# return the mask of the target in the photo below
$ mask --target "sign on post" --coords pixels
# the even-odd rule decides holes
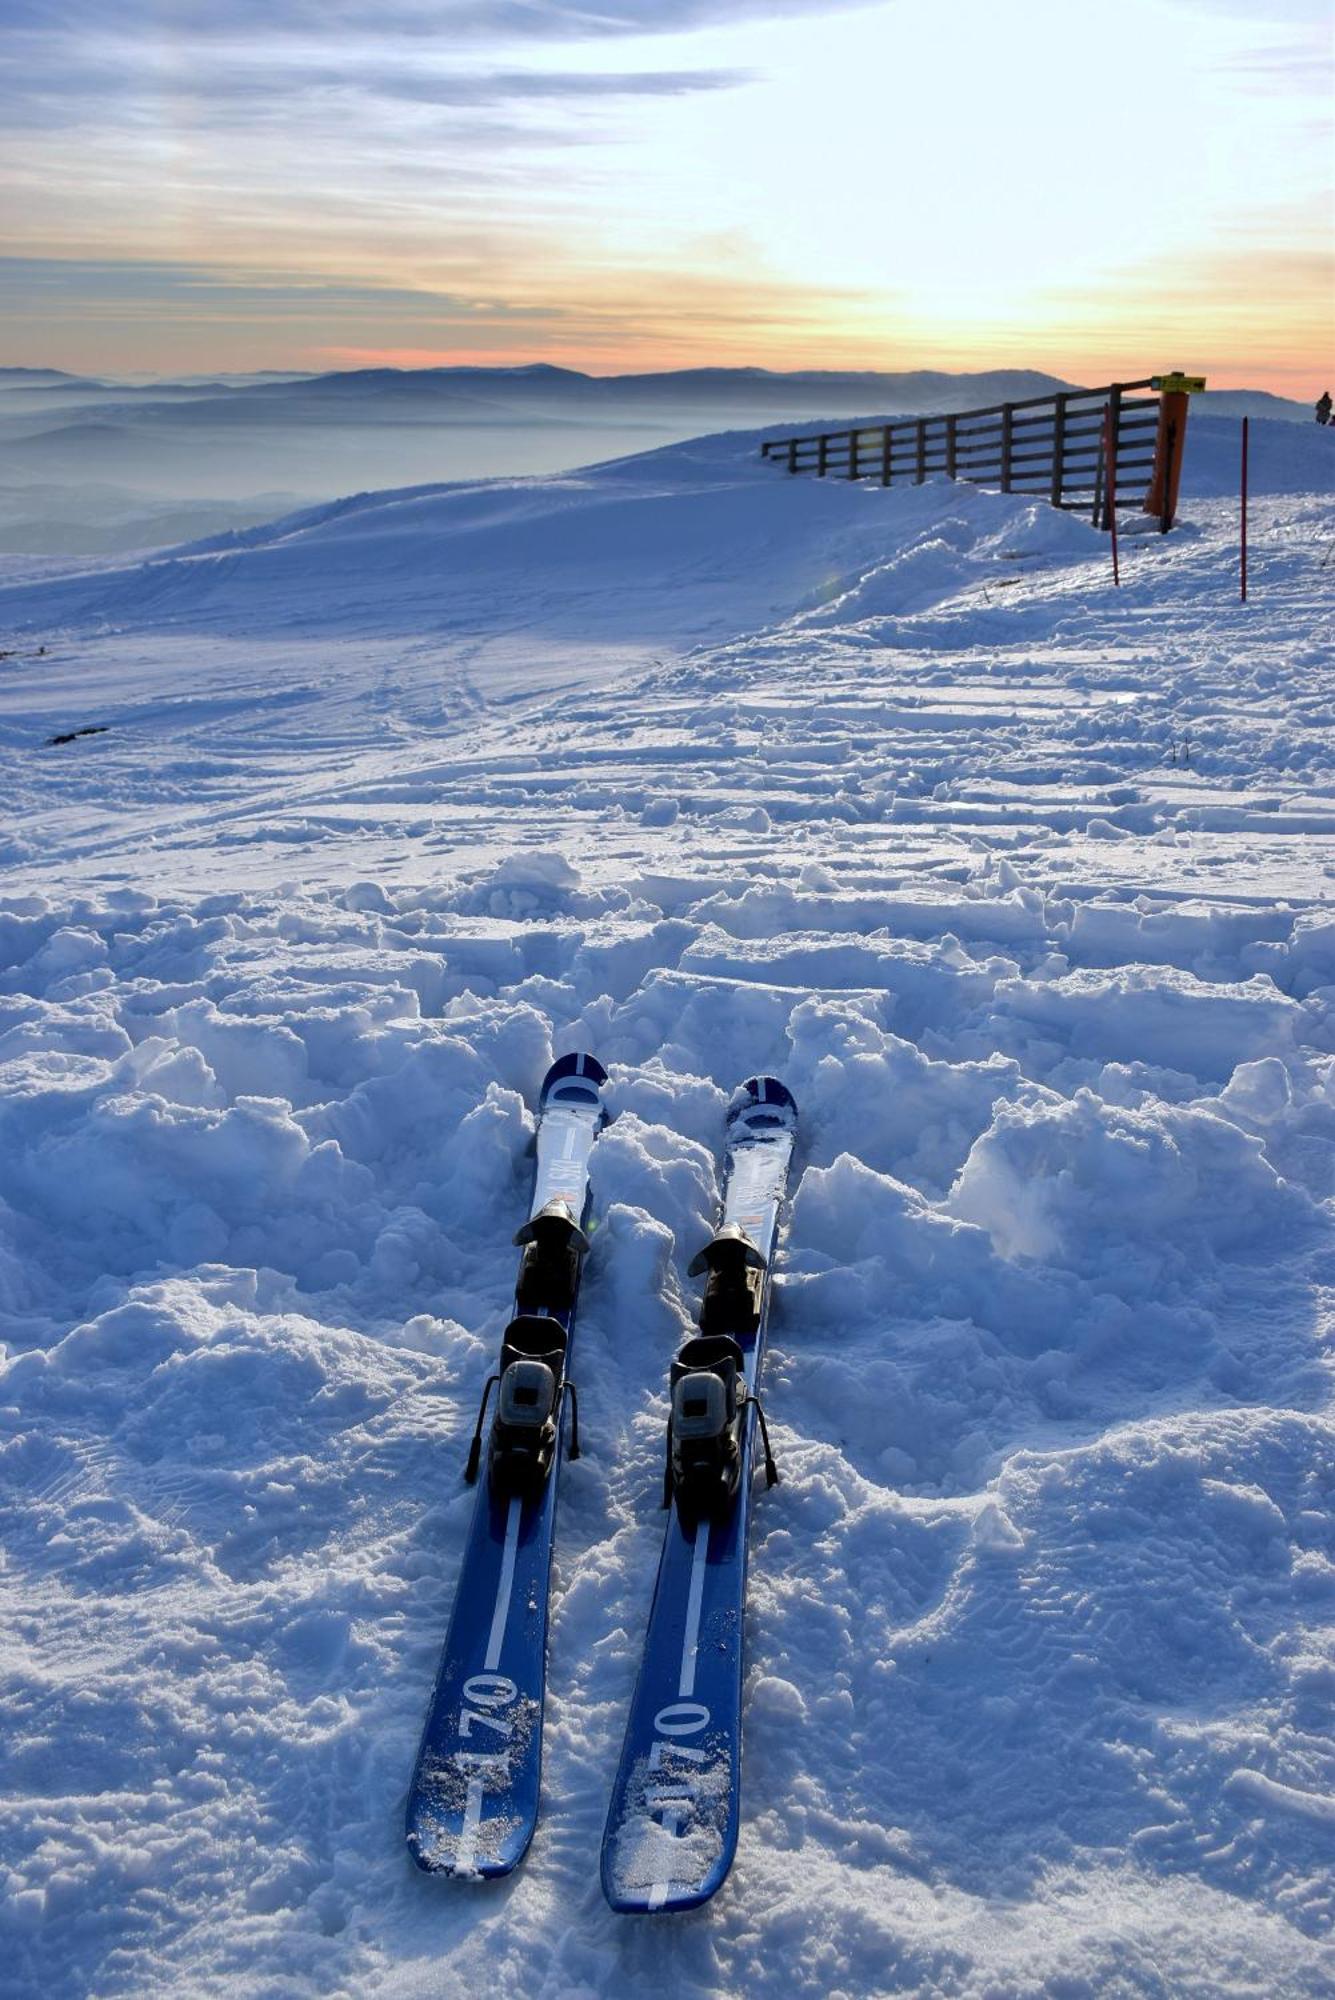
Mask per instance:
[[[1206,387],[1206,378],[1202,376],[1190,376],[1176,371],[1151,378],[1151,388],[1166,394],[1191,394],[1204,392]]]

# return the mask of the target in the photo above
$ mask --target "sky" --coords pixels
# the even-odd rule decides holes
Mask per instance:
[[[712,365],[794,368],[1033,367],[1091,383],[1176,367],[1307,397],[1335,376],[1334,18],[1329,0],[844,0],[111,0],[0,0],[0,362],[116,374],[549,361],[599,374]]]

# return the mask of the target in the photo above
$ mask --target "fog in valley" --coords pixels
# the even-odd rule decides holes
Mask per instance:
[[[42,368],[0,368],[0,555],[82,556],[150,549],[252,525],[343,495],[433,483],[560,471],[731,428],[831,424],[973,407],[1046,393],[1065,384],[1035,371],[777,374],[754,368],[601,377],[540,365],[513,369],[374,369],[319,375],[270,374],[146,383],[85,379]],[[1265,394],[1237,392],[1207,399],[1213,407],[1309,418],[1308,410]]]

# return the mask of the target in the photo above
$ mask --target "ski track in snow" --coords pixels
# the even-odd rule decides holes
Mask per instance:
[[[1116,594],[1103,537],[1032,502],[938,484],[892,493],[782,478],[731,440],[559,478],[356,501],[195,554],[0,589],[0,760],[0,1324],[3,1994],[690,1995],[1321,1995],[1333,1990],[1335,1470],[1330,1368],[1335,1180],[1335,614],[1330,487],[1257,499],[1250,605],[1237,605],[1231,505],[1200,496],[1175,536],[1128,535]],[[733,1084],[761,1069],[782,1075],[802,1107],[801,1148],[771,1331],[765,1395],[784,1482],[755,1503],[739,1860],[715,1904],[671,1922],[614,1918],[601,1901],[596,1856],[656,1567],[667,1364],[695,1309],[686,1267],[713,1222],[722,1109]],[[460,1477],[476,1400],[510,1303],[536,1086],[552,1054],[584,1046],[610,1067],[612,1123],[594,1155],[595,1232],[574,1352],[586,1456],[562,1473],[541,1824],[527,1864],[502,1885],[423,1880],[404,1852],[401,1813],[473,1499]]]

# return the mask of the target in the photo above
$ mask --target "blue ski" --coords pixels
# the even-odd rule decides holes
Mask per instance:
[[[741,1087],[728,1111],[724,1212],[719,1230],[690,1268],[707,1278],[698,1332],[673,1363],[665,1493],[670,1509],[647,1635],[602,1847],[602,1881],[609,1904],[624,1913],[686,1910],[707,1901],[725,1879],[736,1851],[740,1803],[742,1642],[751,1482],[759,1427],[769,1484],[777,1478],[756,1393],[763,1357],[772,1259],[798,1117],[790,1092],[774,1078],[756,1078]]]
[[[541,1089],[534,1192],[529,1219],[515,1239],[523,1248],[513,1316],[503,1338],[499,1368],[485,1386],[465,1476],[482,1480],[465,1548],[457,1595],[407,1803],[406,1838],[414,1860],[426,1871],[471,1879],[504,1875],[520,1863],[538,1817],[551,1555],[566,1403],[571,1402],[571,1458],[578,1456],[577,1404],[567,1370],[586,1236],[589,1156],[606,1116],[600,1092],[607,1074],[591,1055],[569,1055],[552,1064]],[[483,1421],[494,1388],[497,1397],[483,1465]]]

